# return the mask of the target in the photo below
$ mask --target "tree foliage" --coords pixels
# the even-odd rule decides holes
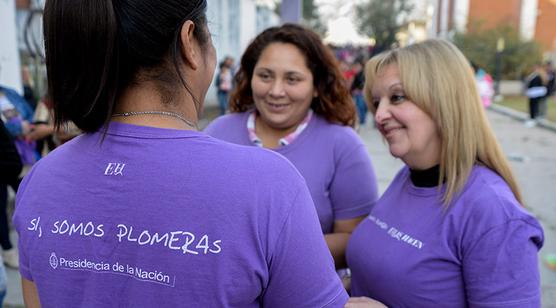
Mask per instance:
[[[314,3],[314,0],[302,0],[302,12],[304,24],[318,33],[322,36],[324,35],[326,29],[322,22],[319,13],[318,15],[318,10]]]
[[[374,50],[378,52],[389,49],[397,45],[396,35],[405,23],[408,16],[412,11],[414,6],[409,0],[368,0],[356,6],[356,24],[360,32],[376,40],[376,44]]]
[[[540,45],[534,41],[525,41],[521,39],[517,30],[508,24],[503,24],[491,29],[484,30],[481,21],[470,22],[466,33],[456,33],[453,38],[454,43],[459,47],[469,60],[473,62],[494,76],[496,63],[497,43],[499,38],[503,38],[505,43],[504,49],[501,55],[501,79],[521,79],[529,73],[534,65],[541,62],[542,56]]]

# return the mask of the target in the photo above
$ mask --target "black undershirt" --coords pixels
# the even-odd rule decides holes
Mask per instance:
[[[410,178],[413,184],[418,187],[433,187],[438,186],[438,183],[440,175],[440,169],[439,165],[435,166],[425,170],[416,170],[410,169]]]

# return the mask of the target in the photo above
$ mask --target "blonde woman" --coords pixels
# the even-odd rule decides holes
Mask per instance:
[[[405,48],[393,50],[374,57],[366,66],[366,95],[379,129],[388,143],[391,154],[403,160],[405,164],[368,216],[353,233],[347,248],[348,265],[352,270],[352,296],[373,298],[391,307],[540,307],[540,283],[537,259],[537,254],[543,243],[543,231],[537,220],[525,211],[518,187],[509,165],[488,123],[469,63],[459,50],[449,42],[438,40],[429,40]],[[356,298],[347,306],[377,305],[369,299]]]

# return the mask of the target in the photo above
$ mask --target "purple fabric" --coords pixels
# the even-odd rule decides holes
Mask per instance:
[[[281,154],[293,163],[306,180],[317,211],[323,232],[328,233],[332,232],[334,221],[354,218],[368,214],[378,197],[378,192],[376,177],[369,156],[363,143],[354,131],[348,127],[332,124],[315,114],[305,129],[291,144],[273,150]],[[243,145],[252,145],[246,128],[249,112],[226,115],[218,118],[206,128],[205,132],[217,138],[230,142]]]
[[[540,281],[537,254],[543,243],[543,231],[538,222],[519,205],[508,186],[499,176],[487,168],[475,166],[462,192],[445,211],[437,188],[416,188],[410,181],[408,168],[403,168],[373,209],[370,215],[359,225],[351,236],[347,251],[347,262],[352,271],[352,295],[373,297],[391,307],[540,307]]]
[[[37,160],[36,143],[35,141],[29,142],[25,140],[19,139],[15,139],[14,142],[21,160],[24,165],[30,165],[34,164]]]
[[[223,142],[199,132],[175,130],[111,123],[106,139],[100,144],[100,134],[85,134],[63,145],[38,162],[24,180],[18,193],[14,222],[19,235],[21,274],[36,284],[43,307],[285,307],[343,307],[347,296],[335,272],[332,258],[324,241],[310,196],[303,179],[288,161],[271,152],[254,147],[243,147]]]

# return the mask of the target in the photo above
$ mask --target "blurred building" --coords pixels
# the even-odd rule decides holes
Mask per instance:
[[[21,93],[23,88],[22,89],[20,62],[17,45],[17,33],[15,7],[16,7],[15,0],[5,0],[0,2],[0,80],[0,84],[14,89]]]
[[[237,66],[241,56],[248,45],[255,36],[266,28],[279,24],[280,20],[279,16],[274,11],[273,2],[264,0],[209,0],[207,12],[208,24],[216,51],[218,62],[222,61],[227,56],[232,56],[235,60]],[[216,105],[216,88],[211,86],[207,95],[206,104],[211,105]]]
[[[430,32],[432,36],[448,37],[455,31],[465,31],[470,22],[480,22],[485,29],[492,28],[502,24],[507,24],[511,25],[518,30],[522,38],[526,40],[533,39],[540,43],[544,51],[548,53],[556,53],[556,0],[442,0],[433,0],[434,9],[433,20],[433,25]]]
[[[42,30],[42,12],[45,0],[1,0],[0,5],[0,38],[2,42],[0,46],[0,64],[2,68],[0,72],[0,82],[11,86],[17,89],[21,89],[21,80],[20,63],[30,67],[36,78],[35,85],[44,88],[44,84],[40,80],[40,76],[45,74],[43,57],[44,53]],[[279,24],[280,18],[274,11],[274,1],[270,0],[208,0],[207,16],[209,29],[212,35],[214,45],[216,49],[218,62],[227,56],[231,56],[238,61],[246,47],[255,36],[266,28]],[[216,94],[212,86],[207,96],[207,101],[211,103],[216,100]],[[44,91],[39,89],[39,94]]]

